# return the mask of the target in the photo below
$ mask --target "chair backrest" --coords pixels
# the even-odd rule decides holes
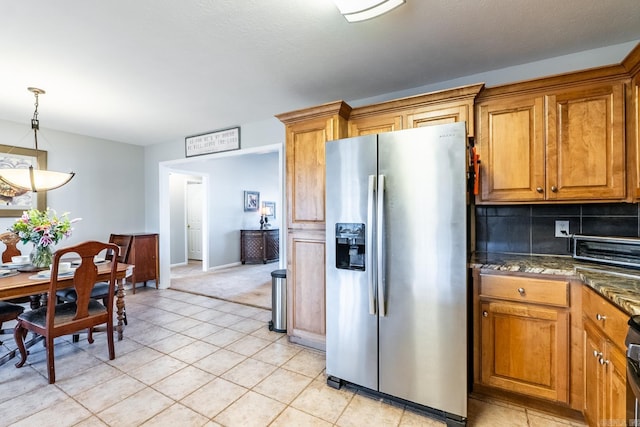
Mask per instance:
[[[76,245],[57,250],[54,254],[51,273],[46,323],[48,331],[56,330],[55,336],[82,329],[94,324],[94,317],[113,319],[113,301],[116,283],[117,263],[113,262],[109,264],[110,268],[108,299],[106,310],[94,316],[89,312],[89,304],[91,300],[91,292],[97,280],[98,268],[94,262],[94,257],[104,250],[111,251],[117,256],[119,252],[118,245],[94,241],[88,241]],[[58,324],[54,324],[54,320],[56,300],[56,291],[59,286],[58,268],[62,257],[69,254],[74,254],[81,258],[81,264],[76,268],[72,281],[77,295],[75,313],[69,313],[62,323],[58,318]]]
[[[121,263],[127,263],[131,246],[132,241],[133,239],[131,235],[111,234],[108,242],[118,245],[120,251],[118,256],[117,261]],[[104,258],[108,260],[113,259],[113,255],[109,250]]]
[[[6,245],[6,248],[1,257],[3,263],[7,263],[12,261],[12,257],[21,255],[21,251],[17,248],[17,244],[20,240],[19,236],[15,233],[11,232],[7,232],[0,234],[0,241]]]

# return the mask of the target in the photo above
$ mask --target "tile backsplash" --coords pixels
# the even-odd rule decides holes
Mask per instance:
[[[546,254],[567,255],[572,254],[568,239],[555,237],[555,220],[568,220],[570,233],[575,234],[607,236],[640,237],[640,212],[638,204],[617,203],[613,204],[584,204],[548,205],[498,205],[490,206],[484,205],[475,207],[476,219],[476,252],[506,252],[530,254]]]

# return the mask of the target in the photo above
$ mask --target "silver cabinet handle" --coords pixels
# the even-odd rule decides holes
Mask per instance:
[[[602,356],[602,352],[597,352],[599,351],[595,350],[593,352],[594,357],[599,358],[603,357]]]
[[[374,228],[372,225],[374,222],[375,202],[376,180],[376,175],[369,175],[368,180],[367,207],[367,223],[365,248],[366,254],[366,265],[368,286],[369,298],[369,312],[372,316],[376,314],[376,270],[374,267],[374,248],[373,244],[374,240]]]
[[[597,315],[596,313],[596,318],[598,321],[602,321],[606,320],[606,316],[602,315],[598,313]]]
[[[525,292],[526,293],[524,288],[520,287],[522,288],[518,288],[517,290],[518,292],[521,296],[525,296]]]
[[[559,189],[555,186],[552,186],[551,189],[552,192],[556,193],[558,190]]]
[[[536,190],[538,193],[543,193],[543,188],[541,187],[537,187]]]
[[[482,314],[483,317],[488,317],[488,313],[487,311],[483,311]]]
[[[608,360],[606,360],[602,357],[599,358],[599,363],[602,365],[607,365],[611,362]]]

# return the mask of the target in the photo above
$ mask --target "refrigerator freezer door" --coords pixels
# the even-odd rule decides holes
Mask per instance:
[[[373,217],[375,213],[368,214],[368,207],[374,206],[368,192],[370,185],[375,189],[375,181],[370,179],[376,175],[376,135],[326,142],[326,239],[327,243],[326,262],[326,374],[376,390],[378,387],[377,318],[375,314],[375,286],[370,286],[369,278],[374,279],[371,253],[375,243],[368,240],[375,238],[374,225],[367,223],[367,216]],[[364,224],[366,237],[365,246],[365,270],[336,269],[336,225],[338,224]],[[374,314],[369,313],[373,307]]]
[[[379,134],[379,174],[385,175],[385,230],[384,234],[386,267],[386,315],[379,318],[380,375],[379,391],[430,407],[463,417],[467,414],[467,373],[466,194],[466,134],[464,122],[444,125]]]

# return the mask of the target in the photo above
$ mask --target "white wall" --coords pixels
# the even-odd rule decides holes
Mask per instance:
[[[142,166],[144,157],[143,147],[56,131],[47,129],[42,121],[38,139],[39,148],[48,152],[48,169],[64,172],[75,172],[76,176],[63,187],[47,192],[47,205],[59,213],[70,212],[70,218],[84,218],[75,224],[72,236],[60,244],[65,246],[88,240],[108,240],[110,233],[145,232],[144,170]],[[33,132],[30,127],[30,122],[27,118],[24,123],[16,123],[0,120],[0,140],[3,144],[34,148]],[[1,217],[0,222],[0,232],[5,231],[16,219]],[[20,245],[21,250],[26,253],[30,252],[31,248]]]

